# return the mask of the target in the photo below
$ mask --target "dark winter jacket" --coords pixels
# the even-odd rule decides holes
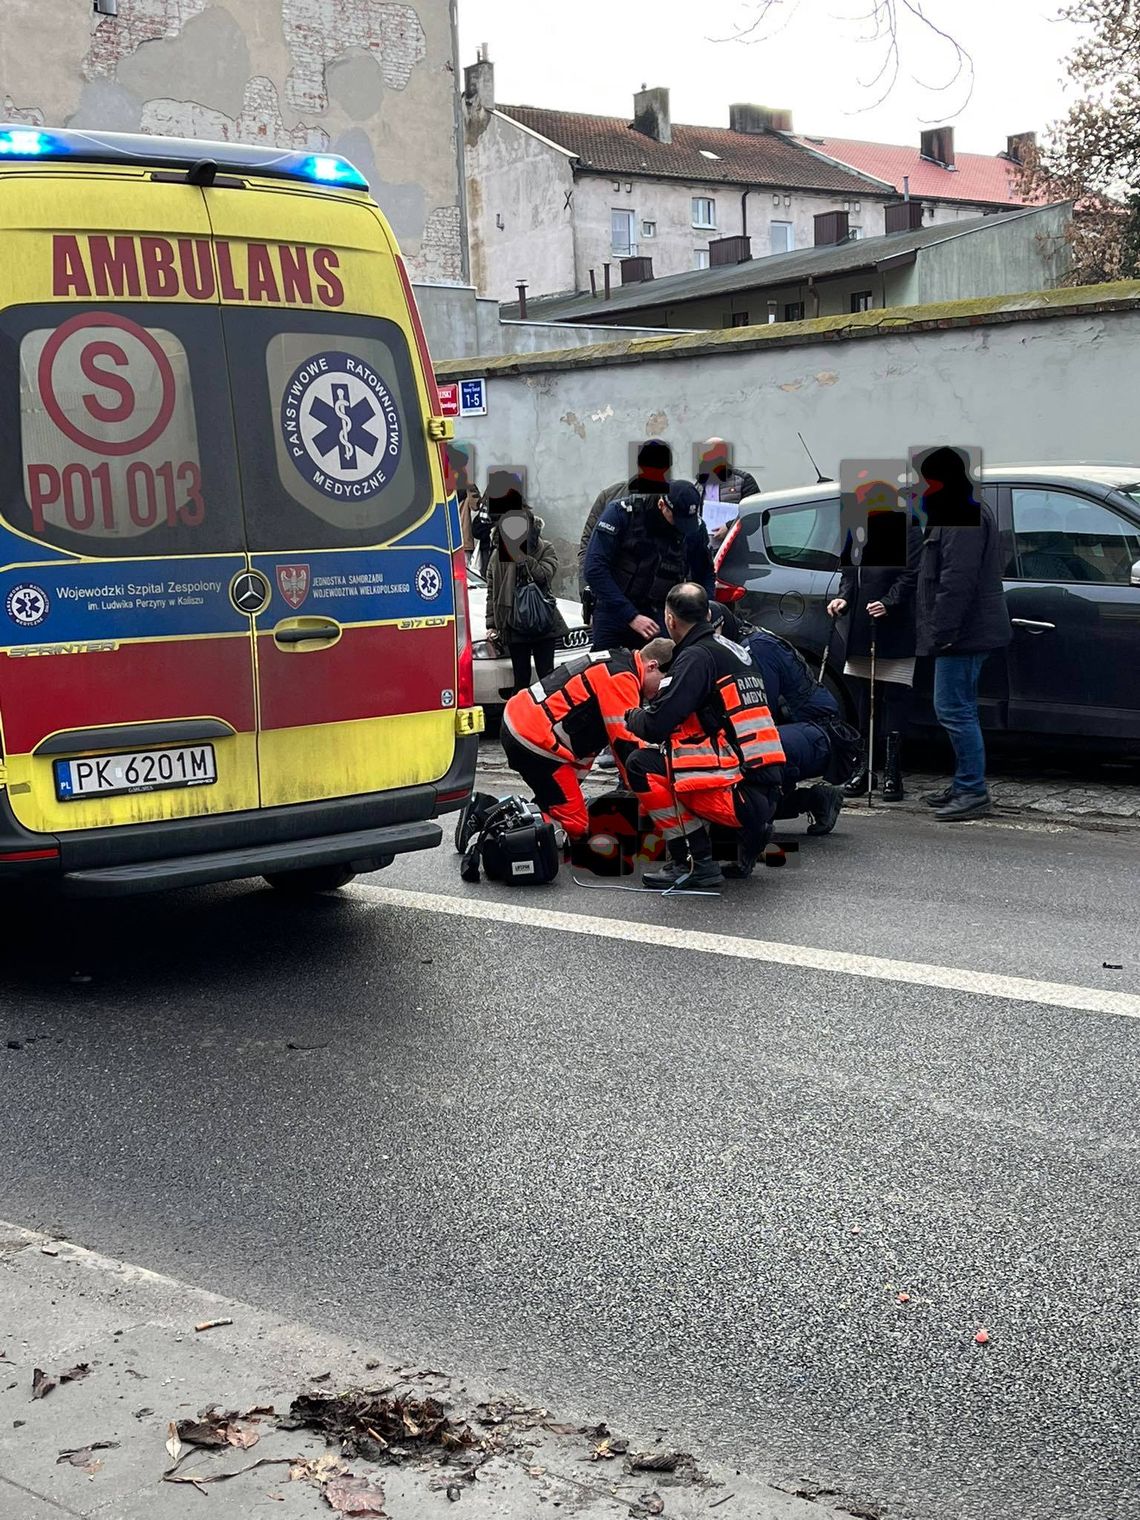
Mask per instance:
[[[758,494],[760,489],[754,477],[748,472],[731,466],[713,471],[720,485],[720,497],[721,501],[738,503],[745,497]],[[704,498],[711,475],[697,475],[696,483]]]
[[[585,563],[585,577],[595,600],[592,622],[594,648],[639,643],[628,626],[637,615],[649,615],[663,628],[665,597],[673,585],[690,579],[703,585],[711,598],[716,584],[707,532],[702,523],[694,520],[688,533],[668,524],[658,507],[659,495],[654,492],[610,502],[602,513],[592,537]]]
[[[1003,587],[1003,565],[997,525],[989,506],[980,505],[978,526],[926,528],[917,579],[917,651],[919,655],[985,653],[1007,646],[1011,639],[1011,627]]]
[[[801,655],[786,641],[762,628],[750,636],[744,644],[763,680],[770,710],[778,722],[821,722],[842,716],[838,703],[831,693],[817,683]]]
[[[848,566],[843,570],[838,595],[848,603],[843,619],[847,630],[846,652],[849,657],[865,657],[870,655],[872,627],[875,634],[877,656],[891,659],[912,657],[916,652],[915,594],[923,541],[922,530],[915,524],[908,529],[906,541],[906,566]],[[880,600],[888,610],[886,616],[872,620],[866,610],[867,604]]]
[[[627,481],[623,480],[606,487],[594,500],[581,535],[578,553],[579,581],[579,594],[584,597],[587,585],[585,577],[585,563],[590,541],[598,521],[607,505],[628,495],[658,492],[663,495],[667,493],[668,482],[638,475]]]
[[[490,534],[487,576],[487,628],[495,630],[501,643],[509,644],[514,636],[512,626],[516,588],[520,571],[543,590],[549,592],[558,570],[557,554],[553,545],[541,537],[544,522],[530,513],[531,525],[527,541],[516,561],[500,553],[500,538],[497,523]],[[565,621],[554,607],[551,633],[556,636],[566,631]]]

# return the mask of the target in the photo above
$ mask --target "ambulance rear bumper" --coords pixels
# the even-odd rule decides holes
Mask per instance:
[[[28,832],[15,820],[6,793],[0,790],[0,886],[40,884],[79,896],[125,895],[347,862],[359,871],[380,869],[398,854],[436,847],[442,840],[442,828],[432,820],[463,805],[473,788],[479,740],[476,735],[457,738],[452,766],[438,782],[374,794],[240,813],[50,835]]]

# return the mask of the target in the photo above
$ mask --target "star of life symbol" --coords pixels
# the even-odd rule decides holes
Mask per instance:
[[[434,565],[428,563],[420,566],[416,573],[415,582],[417,590],[422,598],[430,601],[438,597],[443,588],[443,578],[440,572]]]
[[[403,444],[402,425],[394,397],[383,379],[369,363],[353,354],[331,351],[315,355],[296,370],[282,398],[281,423],[286,448],[300,474],[322,494],[340,500],[366,500],[390,483],[398,466]]]
[[[29,628],[37,626],[44,622],[50,610],[50,598],[39,586],[32,584],[22,584],[15,586],[8,595],[5,605],[7,613],[11,620],[20,626]]]

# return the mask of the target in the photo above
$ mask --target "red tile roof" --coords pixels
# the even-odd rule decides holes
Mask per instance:
[[[671,144],[661,143],[635,130],[628,120],[526,106],[498,106],[499,111],[574,154],[585,168],[615,175],[643,175],[712,184],[721,183],[815,190],[858,196],[890,195],[889,187],[867,182],[868,178],[828,159],[790,136],[773,133],[743,134],[720,128],[673,124]]]
[[[983,204],[1014,205],[1027,203],[1017,188],[1014,163],[1002,157],[967,153],[955,153],[955,168],[951,169],[922,157],[917,148],[836,138],[799,135],[799,141],[866,174],[886,180],[902,193],[904,176],[909,176],[910,194],[916,198],[949,200]]]

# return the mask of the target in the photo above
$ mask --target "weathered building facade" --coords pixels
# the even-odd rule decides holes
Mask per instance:
[[[0,118],[39,126],[72,126],[340,151],[362,170],[392,225],[416,279],[463,280],[467,277],[465,209],[457,88],[456,0],[118,0],[116,15],[93,14],[90,0],[8,0],[0,9]]]
[[[623,260],[647,260],[637,278],[672,276],[704,268],[715,261],[711,246],[725,238],[748,236],[755,257],[811,248],[816,217],[834,211],[846,214],[851,238],[876,238],[891,229],[888,211],[904,199],[917,200],[920,225],[936,225],[1022,205],[1015,153],[1022,138],[1010,138],[1005,155],[955,155],[952,128],[927,130],[913,149],[793,135],[789,113],[746,104],[730,105],[727,128],[673,124],[667,88],[643,89],[634,96],[631,120],[525,106],[496,105],[493,63],[483,54],[465,70],[464,111],[473,278],[480,292],[506,302],[515,298],[517,283],[526,282],[529,297],[589,291],[604,284],[606,264],[617,285]]]

